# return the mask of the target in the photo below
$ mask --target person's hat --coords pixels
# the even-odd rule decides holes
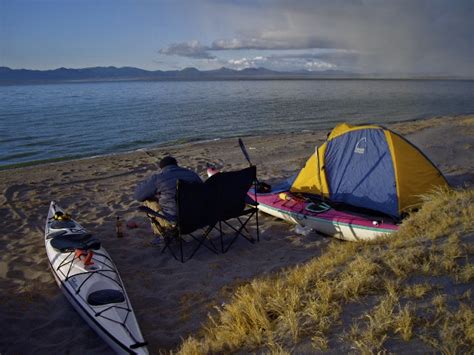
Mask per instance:
[[[171,156],[165,156],[159,163],[159,167],[162,169],[167,166],[170,165],[177,165],[177,160]]]

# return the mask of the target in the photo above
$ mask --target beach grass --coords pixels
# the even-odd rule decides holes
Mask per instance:
[[[474,277],[473,255],[474,225],[474,189],[439,189],[425,196],[422,208],[408,217],[395,234],[375,242],[351,243],[334,240],[322,255],[304,264],[284,270],[277,274],[257,279],[238,287],[228,303],[212,312],[207,323],[199,333],[185,340],[178,351],[182,354],[197,354],[242,351],[260,351],[278,354],[298,351],[299,347],[309,345],[313,351],[336,350],[351,351],[355,349],[363,353],[409,350],[442,352],[447,354],[471,351],[474,346],[474,315],[472,297],[472,281]]]

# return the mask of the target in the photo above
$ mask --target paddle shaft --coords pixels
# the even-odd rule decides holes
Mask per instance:
[[[253,164],[251,163],[249,155],[245,146],[241,138],[238,139],[239,145],[240,147],[244,155],[244,156],[248,162],[250,166],[253,166]]]
[[[148,157],[153,158],[156,160],[156,157],[153,155],[148,151],[144,149],[141,149],[141,151],[143,151]]]
[[[253,166],[246,148],[241,138],[238,139],[239,145],[243,153],[246,160],[248,161],[249,165],[249,166]],[[255,179],[255,197],[257,194],[257,185],[261,184],[260,183],[256,176]]]

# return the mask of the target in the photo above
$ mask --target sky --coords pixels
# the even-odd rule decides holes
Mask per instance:
[[[243,69],[249,67],[261,67],[281,71],[314,71],[337,70],[359,73],[416,74],[474,76],[474,0],[187,0],[0,0],[0,66],[33,69],[78,68],[100,66],[130,66],[151,70],[171,70],[194,67],[204,71],[221,68]]]

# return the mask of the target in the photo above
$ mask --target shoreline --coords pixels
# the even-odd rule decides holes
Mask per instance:
[[[119,155],[126,155],[135,153],[141,151],[153,151],[167,149],[173,149],[184,148],[189,145],[211,143],[217,141],[224,141],[229,142],[238,138],[265,139],[265,138],[274,139],[284,135],[313,134],[330,131],[332,128],[320,129],[296,131],[255,135],[247,134],[236,136],[219,138],[199,139],[190,139],[182,143],[178,140],[164,143],[147,147],[141,147],[131,150],[126,150],[113,153],[109,153],[88,155],[82,155],[80,154],[40,160],[15,163],[0,166],[0,172],[39,166],[45,166],[58,163],[79,161],[91,159],[113,157]],[[390,129],[393,127],[406,132],[401,126],[409,124],[417,126],[422,121],[427,121],[428,126],[423,128],[428,128],[430,123],[445,119],[451,120],[462,119],[474,115],[474,113],[470,114],[464,114],[449,116],[440,116],[416,118],[405,120],[399,120],[386,122],[386,124],[382,125]],[[367,124],[376,124],[378,123],[367,122]]]

